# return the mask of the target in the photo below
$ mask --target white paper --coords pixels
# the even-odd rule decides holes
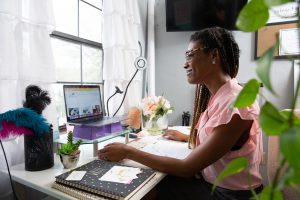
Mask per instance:
[[[106,172],[103,176],[99,178],[99,180],[104,181],[114,182],[128,184],[134,179],[138,178],[137,175],[137,174],[141,173],[141,170],[139,168],[120,166],[113,166],[110,170]]]
[[[300,53],[299,38],[298,32],[298,28],[293,28],[291,29],[281,29],[279,33],[280,35],[280,39],[279,54],[280,56],[285,55],[296,55]]]
[[[141,150],[146,152],[161,156],[165,156],[179,159],[183,159],[187,157],[190,153],[192,150],[188,148],[188,144],[186,143],[173,141],[165,139],[162,137],[160,138],[158,138],[157,142],[150,144],[147,145],[142,149]]]
[[[65,179],[68,180],[77,180],[78,181],[82,179],[86,173],[86,171],[74,171]]]

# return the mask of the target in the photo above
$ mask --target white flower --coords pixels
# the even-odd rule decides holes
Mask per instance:
[[[163,115],[172,113],[173,109],[173,107],[171,107],[170,102],[162,96],[148,96],[143,99],[140,104],[140,108],[142,109],[143,113],[143,115],[149,119],[157,118],[158,117],[163,116]]]

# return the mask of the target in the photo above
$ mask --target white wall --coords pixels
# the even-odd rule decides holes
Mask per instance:
[[[192,32],[166,32],[165,19],[165,0],[156,0],[155,11],[155,39],[156,39],[155,43],[156,47],[155,52],[156,61],[155,59],[156,73],[156,86],[155,90],[157,95],[163,94],[171,103],[175,110],[169,117],[169,121],[170,125],[181,125],[181,116],[184,111],[188,111],[192,112],[193,108],[194,92],[194,86],[189,84],[188,84],[184,68],[183,67],[185,60],[184,52],[185,52],[188,44],[189,38]]]
[[[155,9],[155,32],[156,58],[155,62],[156,70],[156,95],[164,94],[165,97],[171,101],[171,105],[175,107],[175,111],[170,116],[170,125],[181,125],[181,116],[183,111],[188,111],[192,112],[193,108],[194,92],[195,85],[188,85],[183,67],[184,61],[184,53],[186,50],[190,35],[194,32],[166,32],[165,19],[165,0],[156,0]],[[273,102],[279,109],[288,108],[290,104],[293,92],[293,75],[292,62],[285,60],[274,60],[271,76],[271,79],[273,86],[279,97],[275,97],[269,93],[266,89],[263,89],[263,95]],[[256,77],[255,71],[256,65],[254,58],[255,37],[254,33],[245,33],[238,31],[234,31],[235,38],[241,50],[240,65],[239,73],[237,77],[240,83],[244,83],[252,78]]]

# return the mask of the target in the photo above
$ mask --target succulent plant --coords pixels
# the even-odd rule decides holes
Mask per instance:
[[[73,133],[74,132],[70,131],[68,133],[68,140],[66,144],[62,144],[60,149],[59,152],[60,154],[65,155],[74,155],[80,152],[79,147],[82,143],[82,140],[78,140],[77,142],[73,143]]]

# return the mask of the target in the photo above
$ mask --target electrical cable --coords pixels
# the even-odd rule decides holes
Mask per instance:
[[[141,58],[142,54],[142,46],[140,41],[138,41],[138,43],[140,51],[140,55],[139,55]]]
[[[107,108],[107,116],[109,116],[109,110],[108,103],[111,98],[117,94],[117,91],[115,91],[115,93],[110,97],[108,99],[106,104]]]
[[[115,116],[120,109],[125,99],[127,92],[129,86],[132,81],[136,75],[139,70],[140,69],[136,69],[136,71],[131,79],[127,85],[124,93],[122,101],[120,105],[116,111],[113,115],[113,118]]]
[[[6,163],[8,172],[11,185],[13,193],[15,199],[18,200],[15,190],[13,184],[10,171],[7,159],[6,154],[4,150],[3,143],[2,145],[2,141],[0,138],[0,142],[4,156]]]

